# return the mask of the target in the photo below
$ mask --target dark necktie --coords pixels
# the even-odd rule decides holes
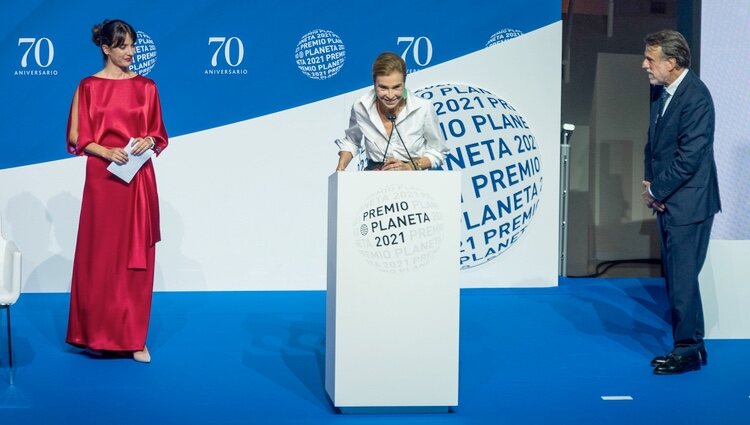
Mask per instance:
[[[657,124],[662,117],[664,111],[664,107],[669,96],[670,96],[665,87],[663,86],[662,85],[662,90],[659,98],[657,115],[656,120]]]

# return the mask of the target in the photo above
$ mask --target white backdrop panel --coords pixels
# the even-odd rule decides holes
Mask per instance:
[[[750,315],[747,306],[750,295],[747,278],[750,273],[750,264],[747,259],[750,252],[750,212],[747,207],[750,194],[750,169],[747,165],[750,154],[750,122],[747,118],[750,112],[750,57],[747,50],[750,45],[750,3],[745,0],[717,1],[703,1],[702,12],[701,45],[701,77],[710,89],[715,103],[716,115],[715,151],[722,203],[722,212],[716,216],[707,258],[700,276],[707,338],[750,338]]]

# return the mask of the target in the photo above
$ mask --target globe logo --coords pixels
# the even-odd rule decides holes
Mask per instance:
[[[368,263],[382,272],[399,274],[413,272],[431,264],[443,241],[444,218],[438,204],[429,194],[418,188],[398,184],[388,186],[369,195],[359,209],[357,216],[353,218],[353,228],[358,252]]]
[[[129,68],[132,71],[144,76],[148,75],[153,69],[157,60],[157,51],[155,43],[149,35],[141,31],[137,31],[137,42],[135,46],[135,54],[133,58],[133,62]]]
[[[523,34],[523,32],[519,30],[507,28],[499,31],[492,35],[486,44],[486,48],[506,41],[519,36]]]
[[[451,149],[442,168],[462,171],[462,236],[460,252],[460,265],[462,269],[478,266],[493,260],[516,244],[532,221],[538,208],[542,187],[542,160],[539,144],[535,137],[530,124],[522,112],[508,101],[483,88],[461,84],[441,84],[416,90],[415,94],[431,101],[438,116],[441,133]]]
[[[335,76],[341,69],[345,63],[346,53],[345,47],[340,37],[331,31],[320,29],[316,29],[304,35],[297,44],[295,52],[295,59],[298,67],[303,74],[312,79],[319,80],[324,80]]]

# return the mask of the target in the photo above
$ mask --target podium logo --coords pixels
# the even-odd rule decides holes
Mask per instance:
[[[57,76],[59,71],[51,67],[54,61],[55,51],[54,45],[51,39],[44,37],[39,38],[33,37],[19,37],[17,46],[19,47],[20,59],[20,68],[14,70],[14,76]]]
[[[295,54],[295,59],[298,67],[303,74],[312,79],[319,80],[324,80],[335,76],[341,69],[345,63],[346,55],[346,49],[340,37],[331,31],[320,29],[316,29],[302,36],[296,47]]]
[[[157,48],[152,38],[148,34],[141,31],[137,31],[137,42],[135,46],[135,55],[132,63],[129,68],[132,71],[144,76],[148,75],[153,69],[157,60]]]
[[[487,42],[485,47],[489,47],[506,41],[524,34],[523,32],[515,29],[505,28],[493,34]]]
[[[450,170],[462,170],[462,236],[460,256],[460,264],[462,269],[478,266],[494,259],[516,244],[532,221],[537,211],[542,187],[542,161],[538,143],[529,124],[523,114],[509,102],[482,88],[459,84],[442,84],[417,90],[415,94],[431,101],[436,109],[443,138],[452,149],[447,155],[444,167]]]
[[[401,185],[392,185],[370,195],[359,209],[352,227],[359,252],[369,264],[383,272],[401,274],[415,271],[430,264],[443,242],[443,216],[437,204],[430,195],[420,189]]]

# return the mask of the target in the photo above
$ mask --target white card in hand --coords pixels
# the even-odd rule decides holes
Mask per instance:
[[[132,145],[135,139],[132,137],[124,148],[128,155],[128,162],[124,164],[120,165],[113,162],[107,167],[107,170],[127,183],[129,183],[137,172],[143,165],[154,153],[153,149],[149,149],[137,156],[131,154],[133,147]]]

